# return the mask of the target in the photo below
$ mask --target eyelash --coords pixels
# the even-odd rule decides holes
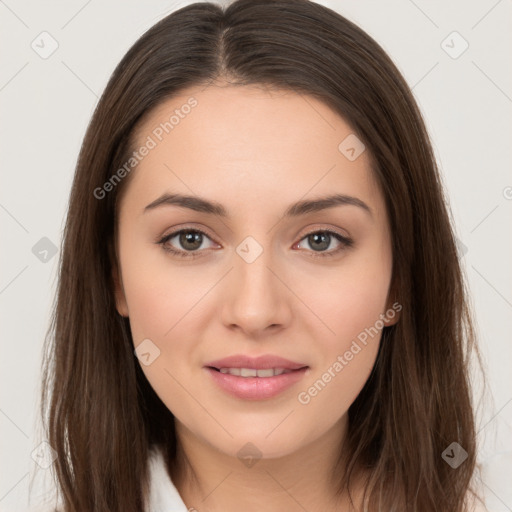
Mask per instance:
[[[211,239],[209,235],[203,231],[197,228],[183,228],[166,235],[157,242],[157,244],[161,245],[164,251],[181,258],[187,258],[194,259],[201,256],[201,251],[186,251],[178,250],[166,245],[169,240],[182,233],[199,233]],[[311,257],[316,258],[323,258],[335,256],[340,252],[344,250],[352,247],[354,243],[352,239],[341,235],[335,231],[324,229],[326,230],[315,230],[305,234],[299,241],[299,242],[314,234],[326,233],[332,236],[340,242],[341,246],[337,249],[327,252],[320,252],[312,251]]]

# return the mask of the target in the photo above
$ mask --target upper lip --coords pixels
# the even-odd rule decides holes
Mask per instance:
[[[241,355],[235,355],[209,362],[205,366],[218,369],[223,368],[236,368],[261,369],[280,368],[292,370],[296,370],[308,366],[302,363],[298,363],[275,355],[264,355],[257,357],[252,357],[240,354]]]

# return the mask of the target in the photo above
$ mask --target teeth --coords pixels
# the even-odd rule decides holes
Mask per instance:
[[[220,368],[221,373],[244,377],[270,377],[280,375],[284,373],[289,373],[293,370],[289,370],[281,368],[259,369],[237,368]]]

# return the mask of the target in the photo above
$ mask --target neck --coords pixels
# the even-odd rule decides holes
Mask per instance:
[[[349,499],[345,493],[340,496],[336,494],[337,479],[333,470],[340,456],[348,418],[345,416],[331,429],[318,439],[294,452],[278,458],[261,458],[251,465],[246,465],[239,459],[221,452],[211,445],[198,438],[180,422],[176,419],[177,456],[175,465],[171,472],[172,480],[188,509],[203,512],[255,511],[280,512],[286,510],[292,512],[340,511],[348,510]],[[358,492],[351,495],[357,498]]]

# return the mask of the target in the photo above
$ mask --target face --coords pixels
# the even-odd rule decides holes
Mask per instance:
[[[153,388],[176,418],[177,429],[233,458],[250,441],[265,458],[289,455],[339,428],[370,373],[377,354],[382,326],[394,324],[399,317],[389,294],[392,266],[391,240],[384,199],[372,175],[369,152],[363,150],[348,124],[328,107],[314,98],[287,91],[276,92],[256,86],[189,88],[152,111],[138,131],[136,148],[149,147],[131,174],[119,208],[117,245],[116,298],[118,313],[129,318],[134,342],[142,369]],[[255,358],[269,354],[296,363],[297,369],[269,377],[268,367],[282,369],[288,364],[281,361],[224,362],[215,366],[267,370],[258,376],[249,371],[246,377],[208,368],[209,363],[234,355]],[[291,208],[295,204],[336,195],[355,199]],[[192,196],[215,205],[213,212],[201,202],[176,202],[177,195]]]

